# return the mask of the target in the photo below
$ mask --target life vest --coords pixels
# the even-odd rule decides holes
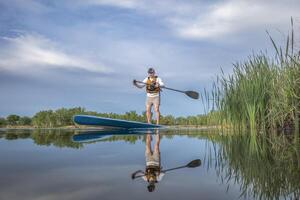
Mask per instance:
[[[157,76],[156,76],[152,78],[152,82],[149,76],[146,83],[146,92],[149,93],[159,93],[160,89],[160,88],[155,86],[155,85],[157,81]]]
[[[157,180],[157,178],[159,175],[161,171],[161,168],[158,166],[147,166],[145,172],[145,176],[146,176],[148,183],[151,176],[154,178],[155,182],[159,182]]]

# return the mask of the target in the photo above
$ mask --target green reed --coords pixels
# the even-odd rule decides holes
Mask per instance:
[[[300,104],[300,59],[299,52],[294,51],[294,32],[292,28],[284,47],[277,46],[271,35],[270,39],[274,47],[276,54],[272,57],[263,52],[249,56],[247,61],[234,64],[233,73],[228,76],[223,73],[219,76],[213,86],[213,91],[205,99],[211,102],[207,104],[211,109],[219,111],[214,115],[208,114],[213,117],[213,121],[218,121],[224,127],[230,127],[239,132],[246,130],[253,136],[257,133],[264,133],[276,132],[285,128],[294,128],[298,134],[299,130]]]

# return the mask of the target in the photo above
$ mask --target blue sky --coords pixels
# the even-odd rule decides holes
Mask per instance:
[[[194,90],[202,92],[205,87],[209,88],[217,74],[221,73],[221,68],[227,73],[231,72],[233,63],[245,60],[251,54],[267,49],[272,53],[272,47],[265,30],[268,30],[279,43],[283,43],[290,28],[290,18],[294,17],[296,33],[299,34],[300,14],[300,1],[295,0],[249,1],[238,0],[216,1],[189,0],[185,1],[168,0],[50,0],[0,0],[0,116],[7,116],[8,114],[31,115],[41,110],[80,106],[92,111],[122,113],[135,109],[139,114],[144,110],[145,92],[134,87],[131,83],[133,79],[141,80],[145,78],[148,67],[154,67],[167,86],[184,90]],[[178,93],[163,90],[162,97],[161,114],[166,115],[183,116],[200,114],[204,112],[202,103]]]

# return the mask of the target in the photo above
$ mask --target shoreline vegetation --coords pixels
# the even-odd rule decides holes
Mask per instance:
[[[146,122],[146,116],[145,112],[140,115],[135,112],[137,111],[131,111],[124,114],[108,113],[99,113],[91,111],[87,111],[81,107],[77,107],[73,108],[62,108],[55,110],[48,110],[37,112],[33,117],[14,115],[16,114],[9,115],[5,118],[0,116],[0,128],[17,129],[47,128],[75,129],[83,129],[88,127],[80,126],[76,125],[72,120],[73,116],[78,114],[91,115],[97,116],[117,119],[121,119],[133,121]],[[160,121],[162,125],[169,126],[175,128],[194,128],[213,127],[207,125],[208,117],[207,115],[202,115],[183,117],[176,117],[169,115],[165,116],[161,116]]]
[[[103,127],[84,126],[78,125],[74,125],[58,127],[45,128],[41,127],[27,126],[21,126],[15,125],[17,126],[8,126],[0,127],[0,130],[33,130],[37,129],[42,130],[106,130],[113,129],[115,128]],[[219,126],[215,126],[197,125],[172,125],[168,126],[165,126],[170,130],[183,130],[188,129],[203,130],[207,130],[220,129],[220,127]]]

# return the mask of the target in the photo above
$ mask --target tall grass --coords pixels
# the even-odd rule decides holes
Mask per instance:
[[[247,130],[254,138],[257,132],[262,134],[286,130],[287,128],[296,130],[299,134],[300,100],[300,59],[299,52],[294,51],[294,33],[293,27],[287,38],[287,41],[284,47],[278,46],[270,35],[270,39],[275,49],[276,55],[271,57],[266,53],[262,52],[250,56],[247,61],[234,64],[233,74],[227,76],[223,73],[219,76],[214,84],[213,90],[211,95],[213,100],[213,104],[218,111],[218,114],[214,116],[223,127],[231,127],[239,132]]]

